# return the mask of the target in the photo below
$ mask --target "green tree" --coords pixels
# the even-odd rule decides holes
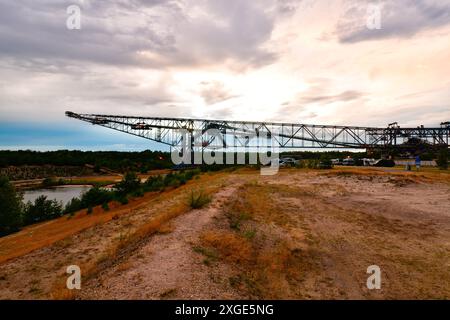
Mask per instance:
[[[100,173],[101,171],[101,167],[98,163],[94,165],[93,171],[96,173]]]
[[[22,194],[16,192],[15,188],[13,186],[6,177],[0,176],[0,236],[2,236],[13,232],[18,231],[22,223]]]
[[[144,186],[146,191],[159,191],[163,189],[164,188],[164,184],[162,176],[158,175],[158,176],[151,177],[147,179]]]
[[[113,197],[113,193],[107,190],[101,189],[100,187],[96,186],[87,191],[87,192],[83,193],[81,197],[80,207],[82,208],[86,208],[90,206],[95,206],[111,201]]]
[[[64,213],[73,213],[82,209],[82,203],[80,199],[76,197],[73,197],[66,205],[64,211]]]
[[[333,167],[332,162],[328,154],[323,154],[320,156],[320,160],[318,166],[319,169],[331,169]]]
[[[46,188],[48,187],[55,186],[57,184],[55,180],[55,179],[47,177],[48,178],[45,178],[42,182],[42,186]]]
[[[31,224],[52,219],[56,218],[62,215],[63,210],[62,209],[62,203],[55,200],[47,200],[47,196],[41,195],[36,199],[34,203],[28,202],[26,205],[24,216],[24,220],[25,224]]]
[[[141,186],[140,180],[134,172],[129,172],[125,174],[125,176],[122,181],[116,184],[115,186],[117,190],[120,194],[128,194],[137,191]]]

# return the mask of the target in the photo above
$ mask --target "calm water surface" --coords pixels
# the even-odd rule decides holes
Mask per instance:
[[[24,191],[24,200],[25,204],[28,201],[34,202],[35,199],[42,195],[47,196],[47,199],[51,200],[55,199],[58,201],[62,201],[63,205],[66,205],[71,199],[75,197],[79,197],[83,192],[85,192],[91,188],[91,186],[59,186],[52,188],[44,189],[28,190]]]

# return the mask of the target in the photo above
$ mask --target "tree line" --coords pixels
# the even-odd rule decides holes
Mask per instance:
[[[42,152],[38,151],[24,150],[14,151],[4,150],[0,150],[0,167],[12,166],[35,165],[73,166],[94,165],[94,170],[98,170],[102,167],[121,172],[132,171],[145,172],[148,170],[169,168],[173,166],[171,160],[170,153],[166,152],[148,150],[140,152],[126,152],[104,151],[76,151],[63,150]]]

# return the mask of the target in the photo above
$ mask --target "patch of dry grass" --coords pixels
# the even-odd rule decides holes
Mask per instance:
[[[133,266],[131,262],[127,261],[124,262],[117,267],[116,270],[119,272],[123,272],[129,270]]]
[[[246,239],[241,236],[231,232],[223,231],[208,231],[201,235],[201,242],[207,247],[212,247],[216,249],[220,254],[221,258],[233,263],[249,263],[252,259],[252,255],[253,251],[250,242]]]
[[[367,180],[371,181],[376,178],[384,178],[393,180],[398,179],[400,180],[405,179],[410,179],[406,182],[415,183],[432,183],[439,182],[450,183],[450,170],[440,170],[437,168],[425,167],[419,171],[404,171],[402,167],[387,168],[365,167],[348,167],[350,168],[341,167],[325,172],[319,173],[319,175],[333,177],[341,177],[356,178],[360,180]]]
[[[211,202],[211,195],[210,195],[206,193],[202,190],[191,190],[188,200],[189,206],[193,209],[198,209],[202,208]]]
[[[147,222],[143,224],[133,232],[120,234],[109,248],[105,249],[96,261],[91,261],[81,266],[83,281],[87,281],[99,274],[102,270],[126,259],[139,245],[143,241],[148,237],[154,234],[166,223],[172,219],[188,211],[189,207],[182,201],[180,202],[162,212],[159,213]],[[54,299],[65,298],[73,298],[77,295],[75,291],[66,289],[65,282],[60,281],[55,284],[50,296]]]
[[[160,226],[157,230],[157,233],[160,234],[168,234],[174,231],[175,229],[175,227],[172,223],[168,222],[170,223],[165,223]]]
[[[161,293],[160,296],[161,299],[169,299],[173,298],[176,294],[177,293],[177,289],[175,288],[171,288],[173,289],[169,289]]]
[[[273,201],[274,195],[280,196],[281,194],[291,197],[297,195],[310,196],[304,189],[299,190],[285,185],[264,185],[254,182],[250,182],[238,189],[233,199],[225,206],[223,220],[218,222],[217,228],[204,232],[200,238],[201,248],[195,251],[204,254],[209,265],[214,268],[215,263],[226,263],[233,267],[234,272],[229,279],[230,285],[251,298],[273,299],[288,298],[297,298],[301,296],[299,284],[303,281],[306,273],[311,271],[315,265],[313,251],[302,250],[297,242],[298,238],[289,234],[291,229],[295,232],[296,222],[291,219],[285,211],[280,209],[277,202]]]

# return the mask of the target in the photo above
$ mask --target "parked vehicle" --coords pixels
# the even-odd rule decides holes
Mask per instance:
[[[332,164],[335,165],[342,165],[342,159],[331,159]]]
[[[318,168],[321,169],[331,169],[333,166],[333,164],[331,160],[321,160],[319,163]]]
[[[281,159],[279,159],[279,167],[283,167],[287,166],[285,162]]]
[[[376,161],[375,159],[371,158],[364,158],[362,159],[361,159],[363,167],[364,166],[373,166]]]
[[[388,159],[378,159],[373,165],[373,166],[380,167],[394,167],[395,165],[395,164],[394,160]]]
[[[280,167],[282,163],[283,165],[281,166],[294,166],[298,164],[299,162],[300,161],[293,158],[281,158],[280,161]]]
[[[355,165],[355,160],[351,158],[347,158],[343,160],[342,164],[346,166],[351,166]]]

